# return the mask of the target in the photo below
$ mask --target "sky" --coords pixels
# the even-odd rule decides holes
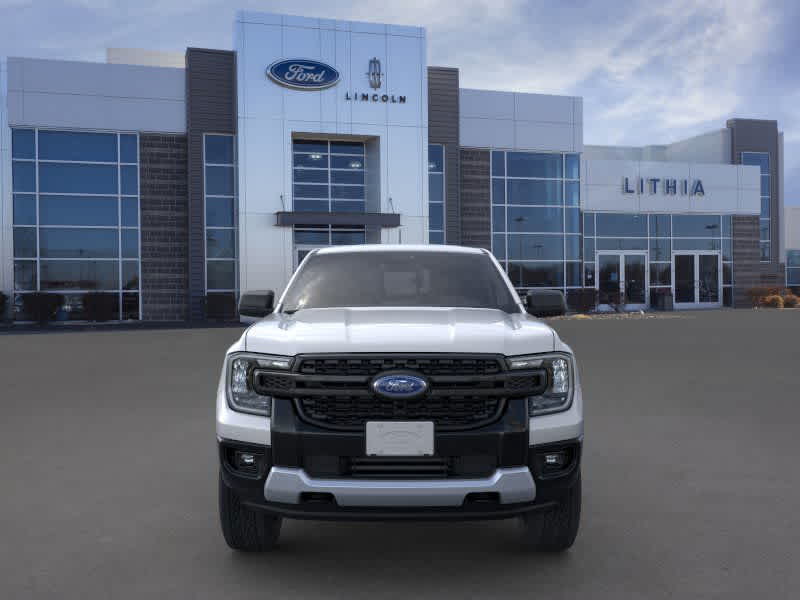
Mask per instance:
[[[585,144],[622,145],[664,144],[724,126],[731,117],[776,119],[785,136],[785,203],[800,206],[800,36],[795,25],[800,21],[800,2],[789,0],[666,0],[589,2],[585,0],[543,1],[503,0],[387,0],[382,2],[327,0],[233,0],[139,0],[132,2],[105,0],[0,0],[0,55],[103,61],[106,47],[131,47],[182,52],[187,46],[231,49],[234,12],[241,9],[423,26],[427,28],[429,65],[459,67],[461,87],[583,96],[584,100],[584,140]]]

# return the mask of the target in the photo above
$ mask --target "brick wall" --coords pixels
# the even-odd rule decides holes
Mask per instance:
[[[490,188],[490,152],[486,150],[462,149],[460,155],[460,169],[461,183],[460,187],[461,203],[461,242],[464,246],[479,247],[491,250],[491,211]]]
[[[733,228],[732,234],[733,254],[733,299],[735,307],[742,308],[752,306],[747,294],[748,289],[761,285],[760,276],[759,223],[759,218],[755,216],[733,216],[732,224]]]
[[[187,141],[185,135],[149,134],[140,134],[140,187],[142,298],[142,309],[143,321],[183,321],[188,319],[188,204],[187,181]]]

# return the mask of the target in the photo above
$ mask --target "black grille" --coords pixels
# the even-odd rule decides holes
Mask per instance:
[[[299,372],[306,375],[373,376],[384,371],[411,371],[430,376],[485,375],[498,374],[502,369],[499,358],[452,357],[407,357],[380,356],[378,357],[325,357],[305,358],[300,361]]]
[[[445,478],[450,474],[451,466],[451,461],[445,458],[433,457],[407,458],[379,457],[368,457],[364,458],[349,458],[349,476],[356,478],[381,479],[396,479]]]

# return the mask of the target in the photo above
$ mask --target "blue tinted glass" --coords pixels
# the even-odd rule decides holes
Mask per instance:
[[[566,260],[581,260],[581,240],[580,236],[573,235],[565,236],[565,256]]]
[[[35,134],[34,130],[28,129],[12,129],[12,158],[31,159],[35,159]]]
[[[364,184],[364,170],[344,170],[346,171],[333,170],[331,173],[331,183],[354,184]],[[441,178],[442,175],[431,174],[429,178]]]
[[[595,255],[595,248],[594,239],[588,238],[584,238],[584,242],[583,246],[584,252],[584,261],[594,261]]]
[[[24,258],[36,258],[36,229],[31,227],[15,227],[13,233],[13,253],[15,257]]]
[[[124,320],[139,320],[139,293],[122,293],[122,311],[121,318]]]
[[[565,178],[570,179],[576,179],[576,180],[580,178],[580,156],[577,154],[567,154],[565,157]]]
[[[728,261],[733,261],[732,250],[732,241],[730,238],[722,239],[722,254],[723,260]]]
[[[800,267],[800,250],[787,250],[787,267]]]
[[[771,196],[770,189],[770,179],[769,175],[761,175],[761,196]]]
[[[646,238],[642,239],[628,238],[596,238],[596,250],[647,250],[648,242]]]
[[[333,245],[342,245],[365,244],[365,232],[361,231],[355,232],[339,231],[333,230],[331,233],[331,240]]]
[[[37,286],[36,275],[36,261],[28,260],[23,261],[14,261],[14,291],[35,291]]]
[[[294,182],[301,183],[328,183],[328,175],[329,171],[326,169],[313,169],[295,168],[293,172]]]
[[[494,178],[492,181],[492,204],[505,204],[505,179]]]
[[[320,168],[328,168],[328,154],[310,153],[312,154],[293,154],[293,166],[297,167]],[[349,157],[339,157],[336,159],[342,162],[338,165],[333,165],[339,168],[348,168],[349,163],[359,164],[359,169],[362,164],[362,160]]]
[[[787,284],[793,286],[800,286],[800,268],[793,268],[788,270],[787,275]]]
[[[563,209],[552,207],[533,208],[523,207],[509,207],[507,217],[508,231],[521,232],[561,233],[563,230]]]
[[[565,204],[569,206],[579,206],[580,202],[580,183],[576,181],[576,182],[567,181],[565,184]]]
[[[40,256],[48,258],[118,258],[118,241],[116,229],[84,229],[62,228],[41,228],[39,234]]]
[[[717,215],[673,215],[673,235],[676,237],[718,237],[721,235],[720,228],[720,217]]]
[[[206,265],[207,279],[207,289],[235,289],[235,283],[236,279],[235,270],[235,261],[229,260],[216,260],[214,261],[207,261]]]
[[[324,142],[307,140],[293,140],[293,151],[297,152],[316,153],[328,153],[328,143]]]
[[[39,168],[40,192],[71,193],[117,194],[117,165],[94,165],[72,164],[40,163]]]
[[[41,290],[65,290],[69,289],[84,290],[115,290],[119,288],[119,263],[115,261],[89,261],[85,260],[59,261],[52,261],[42,260],[41,265]]]
[[[40,195],[40,225],[76,225],[99,226],[106,225],[117,226],[117,198],[105,196],[80,196]]]
[[[513,260],[561,260],[564,256],[564,240],[562,236],[558,235],[548,235],[512,234],[508,236],[508,250],[509,258]]]
[[[580,233],[580,212],[577,207],[565,208],[565,232],[570,233]]]
[[[206,249],[208,258],[235,258],[235,237],[233,229],[206,229]]]
[[[588,287],[594,287],[595,283],[594,277],[595,269],[595,264],[592,262],[588,263],[584,263],[584,267],[585,285]]]
[[[771,256],[771,248],[769,242],[761,242],[759,246],[760,248],[760,261],[769,261]]]
[[[673,238],[673,248],[675,251],[682,250],[720,250],[720,240],[712,238],[699,239],[685,238]]]
[[[722,215],[722,237],[730,237],[732,234],[732,217],[729,215]]]
[[[225,167],[213,166],[211,167],[206,167],[206,195],[234,195],[234,167]]]
[[[742,164],[749,165],[759,166],[762,174],[769,174],[769,153],[742,152]]]
[[[671,264],[650,264],[650,285],[660,285],[664,286],[671,285]]]
[[[562,192],[562,185],[560,181],[522,180],[518,180],[508,179],[508,204],[531,205],[560,205],[563,203]]]
[[[429,229],[436,230],[443,230],[443,205],[440,203],[434,203],[429,205]]]
[[[556,154],[530,153],[518,152],[507,152],[507,159],[508,177],[515,177],[561,178],[563,170],[562,167],[562,154]]]
[[[135,166],[120,166],[121,180],[121,194],[126,195],[138,195],[138,168]]]
[[[327,212],[329,211],[329,204],[327,200],[322,201],[310,200],[295,200],[293,206],[295,211],[312,212],[318,211]]]
[[[122,289],[127,290],[135,290],[139,289],[139,265],[138,261],[122,261]]]
[[[760,231],[760,240],[770,240],[770,221],[768,220],[761,219],[759,227]]]
[[[769,218],[770,214],[770,198],[766,197],[761,197],[761,207],[760,216],[763,218]]]
[[[364,200],[364,186],[351,186],[331,185],[331,194],[333,199],[355,199]]]
[[[137,136],[132,134],[122,134],[120,137],[120,162],[127,163],[138,163],[138,151]]]
[[[647,219],[646,215],[631,214],[616,214],[596,213],[596,236],[628,236],[632,237],[641,236],[647,236]]]
[[[327,230],[311,231],[294,231],[294,240],[295,244],[309,244],[314,245],[321,244],[328,245],[328,231]]]
[[[329,191],[329,187],[325,185],[295,184],[294,187],[294,198],[328,198]]]
[[[13,194],[13,224],[18,225],[36,225],[36,207],[35,200],[36,196],[32,194]]]
[[[671,261],[671,243],[669,239],[650,239],[650,261]]]
[[[670,215],[662,214],[654,214],[649,216],[650,224],[650,237],[670,237],[671,235]]]
[[[39,130],[39,140],[38,155],[40,160],[90,161],[95,162],[118,162],[117,145],[117,134],[58,131],[43,131]]]
[[[518,262],[511,262],[508,266],[508,271],[509,277],[515,287],[563,287],[564,281],[564,262],[530,262],[526,263]]]
[[[443,202],[443,190],[444,182],[442,174],[429,174],[429,201],[441,203]]]
[[[332,210],[335,212],[365,212],[365,203],[362,201],[353,201],[347,200],[345,201],[334,201],[332,204]]]
[[[581,262],[565,262],[566,270],[566,280],[565,285],[569,287],[581,287]]]
[[[136,229],[123,229],[121,232],[122,256],[124,258],[138,258],[139,254],[139,231]]]
[[[213,164],[234,164],[234,138],[231,136],[207,135],[205,138],[205,162]]]
[[[732,265],[728,264],[723,264],[723,284],[726,285],[732,284]]]
[[[444,232],[429,232],[429,244],[444,244]]]
[[[364,144],[361,142],[331,142],[330,149],[331,154],[345,154],[364,155]]]
[[[206,226],[211,227],[232,227],[234,224],[234,213],[233,198],[206,197]]]
[[[492,209],[492,228],[493,232],[501,232],[505,231],[505,225],[506,221],[505,214],[506,209],[502,206],[494,206]]]
[[[429,172],[443,172],[443,167],[444,153],[443,146],[438,144],[432,144],[428,146],[429,152]]]
[[[36,192],[35,177],[35,163],[14,161],[12,164],[12,188],[14,192]]]
[[[493,151],[491,157],[491,176],[505,176],[505,153],[501,151]]]
[[[492,251],[495,256],[498,260],[502,260],[506,258],[505,247],[505,243],[506,235],[498,235],[496,234],[492,236]]]
[[[583,226],[584,228],[584,236],[595,236],[595,226],[594,213],[585,213],[584,216]]]
[[[138,202],[136,198],[122,198],[121,203],[122,208],[121,213],[122,213],[121,226],[135,227],[138,226],[139,220]]]
[[[330,157],[331,164],[331,168],[337,169],[364,170],[364,159],[356,156],[334,156],[336,155]],[[313,155],[296,155],[299,156],[303,156],[310,157],[310,160],[318,160],[313,158]],[[325,164],[321,165],[317,164],[309,165],[307,166],[328,166],[326,161]],[[319,159],[328,161],[326,156],[323,156]]]

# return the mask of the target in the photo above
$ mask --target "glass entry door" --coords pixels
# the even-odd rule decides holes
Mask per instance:
[[[618,306],[626,310],[639,310],[647,307],[647,255],[643,252],[625,252],[598,252],[596,270],[599,308],[607,310]]]
[[[687,252],[673,254],[673,287],[675,308],[714,308],[722,305],[720,256],[719,252]]]

